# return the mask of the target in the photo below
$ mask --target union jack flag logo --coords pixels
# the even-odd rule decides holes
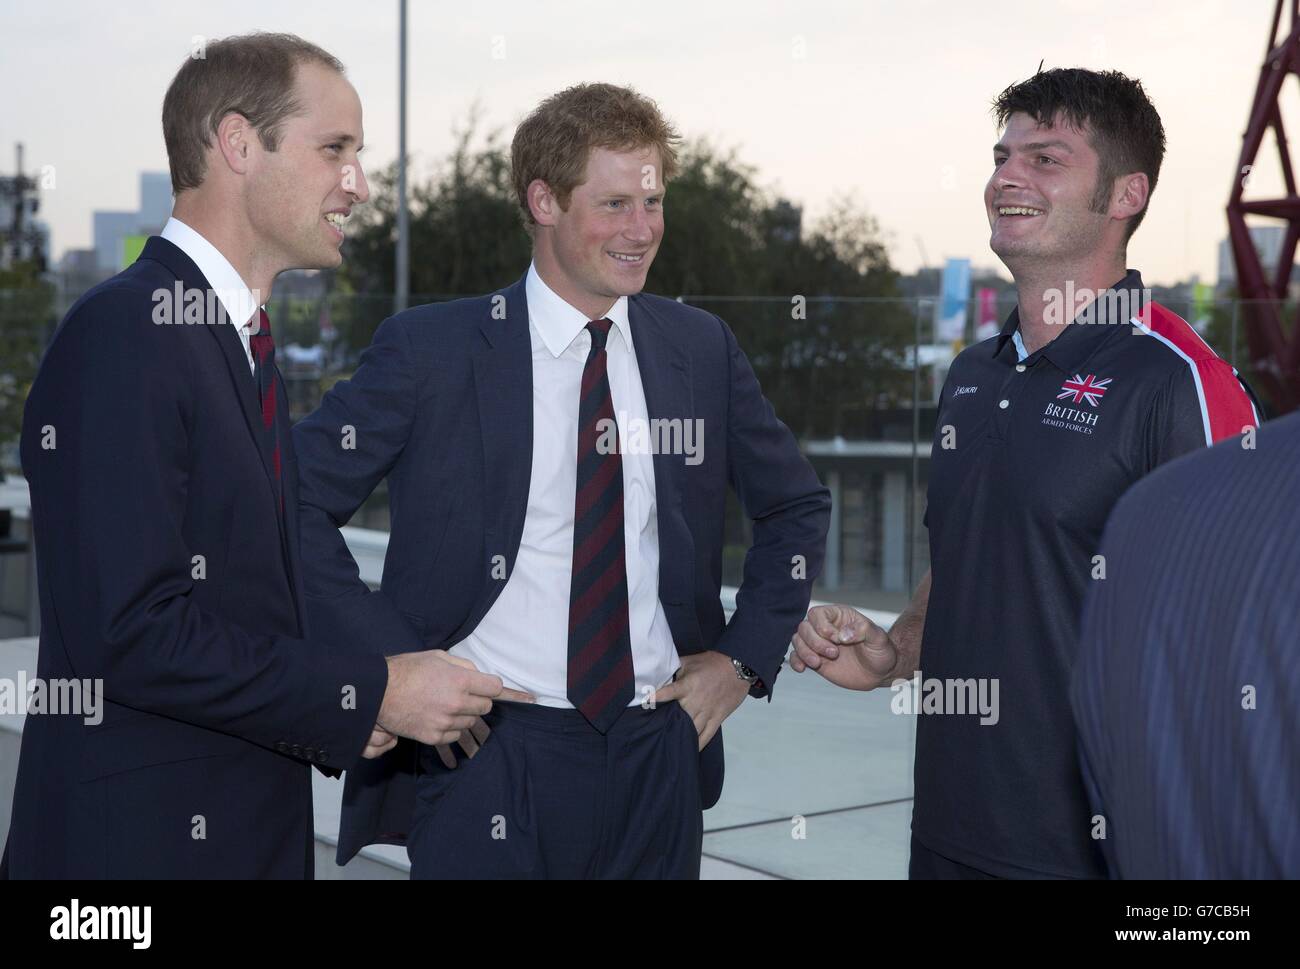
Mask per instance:
[[[1084,378],[1077,374],[1072,379],[1065,382],[1057,399],[1062,400],[1070,398],[1075,405],[1085,400],[1094,408],[1098,406],[1100,398],[1106,393],[1107,389],[1113,378],[1097,380],[1094,375],[1088,375]]]

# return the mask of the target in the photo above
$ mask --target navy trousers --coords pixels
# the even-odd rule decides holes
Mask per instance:
[[[699,785],[698,737],[692,721],[677,702],[651,708],[628,707],[605,736],[594,730],[577,710],[498,702],[485,719],[493,732],[473,759],[461,758],[456,769],[446,769],[432,748],[422,748],[415,814],[408,842],[413,879],[632,879],[699,879],[703,827]]]

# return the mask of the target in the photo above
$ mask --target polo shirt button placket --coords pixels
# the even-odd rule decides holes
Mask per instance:
[[[1014,372],[1006,379],[1002,388],[1002,394],[997,405],[1000,413],[995,423],[996,429],[996,436],[1001,439],[1005,439],[1009,428],[1010,410],[1012,402],[1024,388],[1020,384],[1017,378],[1021,375],[1026,373],[1028,368],[1024,362],[1017,362],[1014,366]]]

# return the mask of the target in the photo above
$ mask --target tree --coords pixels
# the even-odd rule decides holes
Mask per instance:
[[[20,437],[23,406],[35,376],[45,335],[53,322],[55,288],[38,273],[35,265],[28,263],[16,263],[9,269],[0,269],[0,447],[7,451]]]

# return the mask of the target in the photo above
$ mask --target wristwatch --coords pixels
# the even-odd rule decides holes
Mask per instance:
[[[733,665],[736,670],[738,678],[745,681],[752,686],[759,681],[758,675],[740,660],[736,658],[732,658]]]

